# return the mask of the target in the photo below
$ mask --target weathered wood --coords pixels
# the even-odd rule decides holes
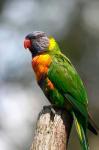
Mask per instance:
[[[44,107],[42,112],[40,114],[37,123],[35,134],[31,148],[31,150],[66,150],[67,148],[68,141],[71,128],[72,124],[72,116],[65,110],[56,109],[54,110],[49,107]]]

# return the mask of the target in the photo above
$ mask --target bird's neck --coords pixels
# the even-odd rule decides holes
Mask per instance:
[[[60,49],[57,43],[53,37],[50,37],[49,40],[48,52],[51,53],[59,53],[60,51]]]

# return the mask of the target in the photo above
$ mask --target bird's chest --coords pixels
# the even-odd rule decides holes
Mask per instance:
[[[47,54],[44,54],[36,56],[32,59],[32,66],[36,75],[37,82],[38,81],[40,81],[43,76],[47,74],[49,66],[50,65],[52,60],[51,61],[51,57]]]

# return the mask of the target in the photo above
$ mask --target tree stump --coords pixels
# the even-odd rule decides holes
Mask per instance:
[[[37,122],[36,129],[32,145],[30,150],[67,150],[68,141],[72,125],[72,120],[73,122],[72,116],[66,110],[60,109],[54,109],[48,106],[44,106],[42,111],[39,115]]]

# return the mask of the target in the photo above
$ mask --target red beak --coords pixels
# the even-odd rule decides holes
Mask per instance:
[[[24,42],[24,48],[26,49],[31,47],[31,41],[29,39],[25,39]]]

